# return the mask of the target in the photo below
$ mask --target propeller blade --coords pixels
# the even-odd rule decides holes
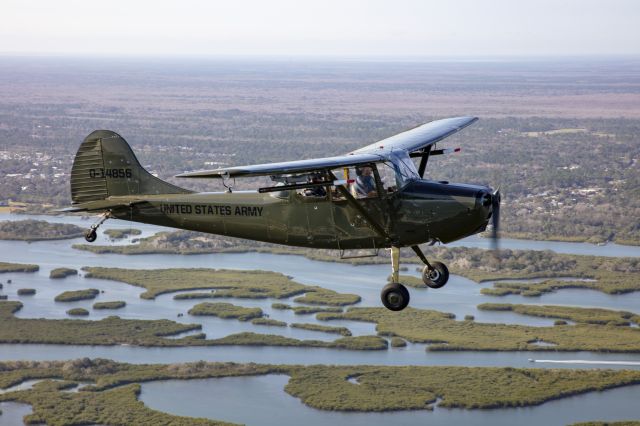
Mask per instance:
[[[492,234],[491,232],[492,247],[493,251],[498,249],[499,235],[500,209],[501,197],[500,190],[496,189],[491,198],[492,210]]]

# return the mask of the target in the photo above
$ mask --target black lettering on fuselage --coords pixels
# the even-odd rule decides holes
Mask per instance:
[[[193,214],[201,216],[230,216],[261,217],[263,212],[263,207],[257,206],[235,206],[235,209],[228,205],[184,204],[175,203],[167,204],[162,203],[159,207],[161,213],[168,215],[180,215]]]
[[[258,217],[262,216],[263,207],[253,206],[236,206],[235,211],[235,216],[241,216]]]
[[[107,178],[118,179],[123,179],[125,178],[129,179],[133,177],[132,169],[126,168],[107,168],[109,169],[100,168],[92,169],[94,168],[88,170],[89,176],[92,179],[103,179]]]

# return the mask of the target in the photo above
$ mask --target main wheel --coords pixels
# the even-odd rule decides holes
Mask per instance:
[[[423,267],[422,276],[423,282],[430,288],[437,289],[443,287],[447,282],[449,277],[449,273],[448,269],[445,264],[435,261],[437,262],[431,262],[432,270],[427,266]]]
[[[97,234],[95,230],[96,229],[88,229],[85,233],[84,237],[87,242],[94,242],[97,238]]]
[[[384,306],[388,309],[394,311],[398,311],[402,310],[408,306],[410,300],[410,296],[409,292],[406,287],[401,284],[397,283],[390,283],[384,287],[381,293],[381,300]]]

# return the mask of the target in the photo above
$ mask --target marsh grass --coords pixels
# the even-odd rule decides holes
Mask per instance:
[[[93,304],[93,309],[99,310],[110,309],[120,309],[125,307],[126,306],[126,302],[122,301],[111,301],[109,302],[100,302]]]
[[[291,310],[297,315],[303,315],[314,314],[324,312],[335,313],[339,313],[343,312],[343,308],[339,307],[332,307],[310,306],[292,306],[287,304],[281,303],[272,303],[272,309],[281,310]]]
[[[126,238],[130,236],[134,236],[142,234],[141,230],[133,228],[127,228],[125,229],[108,229],[104,231],[104,234],[113,240]]]
[[[292,328],[305,329],[305,330],[318,331],[328,333],[339,334],[346,337],[352,335],[351,331],[345,327],[341,327],[325,326],[320,324],[306,323],[293,323],[290,325]]]
[[[481,323],[474,321],[456,321],[453,315],[436,311],[407,308],[400,312],[392,312],[382,308],[351,308],[343,314],[320,313],[316,317],[321,320],[330,320],[334,319],[362,321],[376,323],[376,329],[379,335],[401,337],[413,343],[429,343],[427,350],[436,351],[474,350],[487,351],[542,351],[546,350],[561,351],[630,352],[640,352],[640,329],[629,327],[618,327],[588,324],[580,324],[563,326],[540,327],[487,323]],[[539,341],[552,343],[556,346],[549,347],[535,345]]]
[[[22,264],[16,263],[0,262],[0,273],[19,272],[35,272],[39,270],[39,265],[31,264]]]
[[[250,308],[239,306],[229,303],[213,303],[206,302],[195,305],[187,312],[191,315],[200,316],[213,316],[225,319],[237,319],[241,321],[248,321],[256,318],[260,318],[264,316],[262,309],[258,308]]]
[[[54,299],[57,302],[71,302],[75,301],[88,300],[96,298],[101,292],[97,289],[83,289],[85,290],[66,291],[56,296]]]
[[[284,327],[288,326],[286,322],[268,318],[255,318],[250,321],[254,325],[262,325],[269,326]]]
[[[76,225],[59,223],[53,223],[41,220],[26,219],[28,220],[10,221],[0,221],[0,240],[7,240],[36,241],[66,239],[77,238],[83,236],[84,229]]]
[[[75,275],[79,272],[75,269],[69,268],[56,268],[52,270],[51,269],[49,278],[52,279],[59,279],[64,278],[68,276]]]
[[[161,294],[185,290],[210,289],[215,289],[215,292],[201,293],[191,293],[175,295],[174,299],[186,299],[217,298],[225,297],[257,299],[270,298],[280,299],[305,294],[296,300],[304,303],[332,305],[341,305],[357,303],[361,298],[353,294],[343,294],[319,287],[302,285],[279,273],[264,271],[250,271],[201,269],[171,269],[143,270],[112,268],[84,267],[86,277],[105,279],[122,282],[147,289],[140,297],[146,299],[152,299]]]
[[[278,335],[247,332],[232,334],[222,338],[207,340],[200,335],[171,339],[165,337],[202,329],[201,324],[185,324],[167,320],[138,320],[122,319],[116,316],[112,316],[96,321],[73,319],[28,319],[18,318],[12,315],[23,307],[22,303],[14,301],[0,301],[0,343],[35,343],[81,345],[110,345],[125,344],[141,346],[173,347],[184,346],[209,346],[232,345],[265,346],[315,347],[356,350],[377,350],[386,349],[386,340],[376,336],[343,337],[334,341],[304,340],[289,338]]]
[[[390,346],[393,347],[405,347],[407,346],[407,342],[403,339],[399,337],[395,336],[390,339]]]
[[[502,304],[492,303],[486,303],[477,306],[479,310],[500,311],[511,311],[519,314],[539,317],[554,318],[573,321],[579,323],[603,325],[623,326],[627,326],[633,323],[640,324],[640,316],[630,312],[622,311],[616,311],[598,308],[587,308],[547,305]]]
[[[320,410],[379,412],[401,410],[430,410],[438,399],[441,408],[479,409],[532,406],[560,398],[640,383],[640,372],[631,370],[530,369],[489,367],[370,366],[288,365],[272,365],[198,362],[183,364],[126,364],[108,360],[86,358],[72,361],[24,362],[0,362],[0,388],[7,388],[27,380],[43,379],[31,389],[0,394],[0,401],[14,401],[29,404],[33,407],[33,414],[26,419],[28,423],[67,424],[103,424],[118,425],[141,424],[204,425],[219,424],[212,420],[201,420],[174,416],[148,409],[138,399],[141,383],[162,380],[180,380],[275,374],[285,374],[291,377],[283,390],[307,405]],[[77,382],[94,383],[75,393],[62,392]],[[347,379],[357,377],[358,384],[352,383]]]

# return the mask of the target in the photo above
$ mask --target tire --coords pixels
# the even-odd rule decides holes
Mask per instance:
[[[86,241],[92,243],[90,242],[94,242],[97,238],[97,234],[95,230],[94,229],[90,229],[86,231],[84,236]]]
[[[381,293],[381,300],[383,305],[388,309],[392,311],[400,311],[408,306],[410,299],[409,291],[402,284],[396,283],[390,283],[384,287]]]
[[[429,269],[428,266],[423,267],[422,276],[423,281],[429,288],[436,289],[443,287],[448,281],[449,277],[449,273],[448,269],[445,264],[435,261],[437,262],[430,262],[433,269]]]

